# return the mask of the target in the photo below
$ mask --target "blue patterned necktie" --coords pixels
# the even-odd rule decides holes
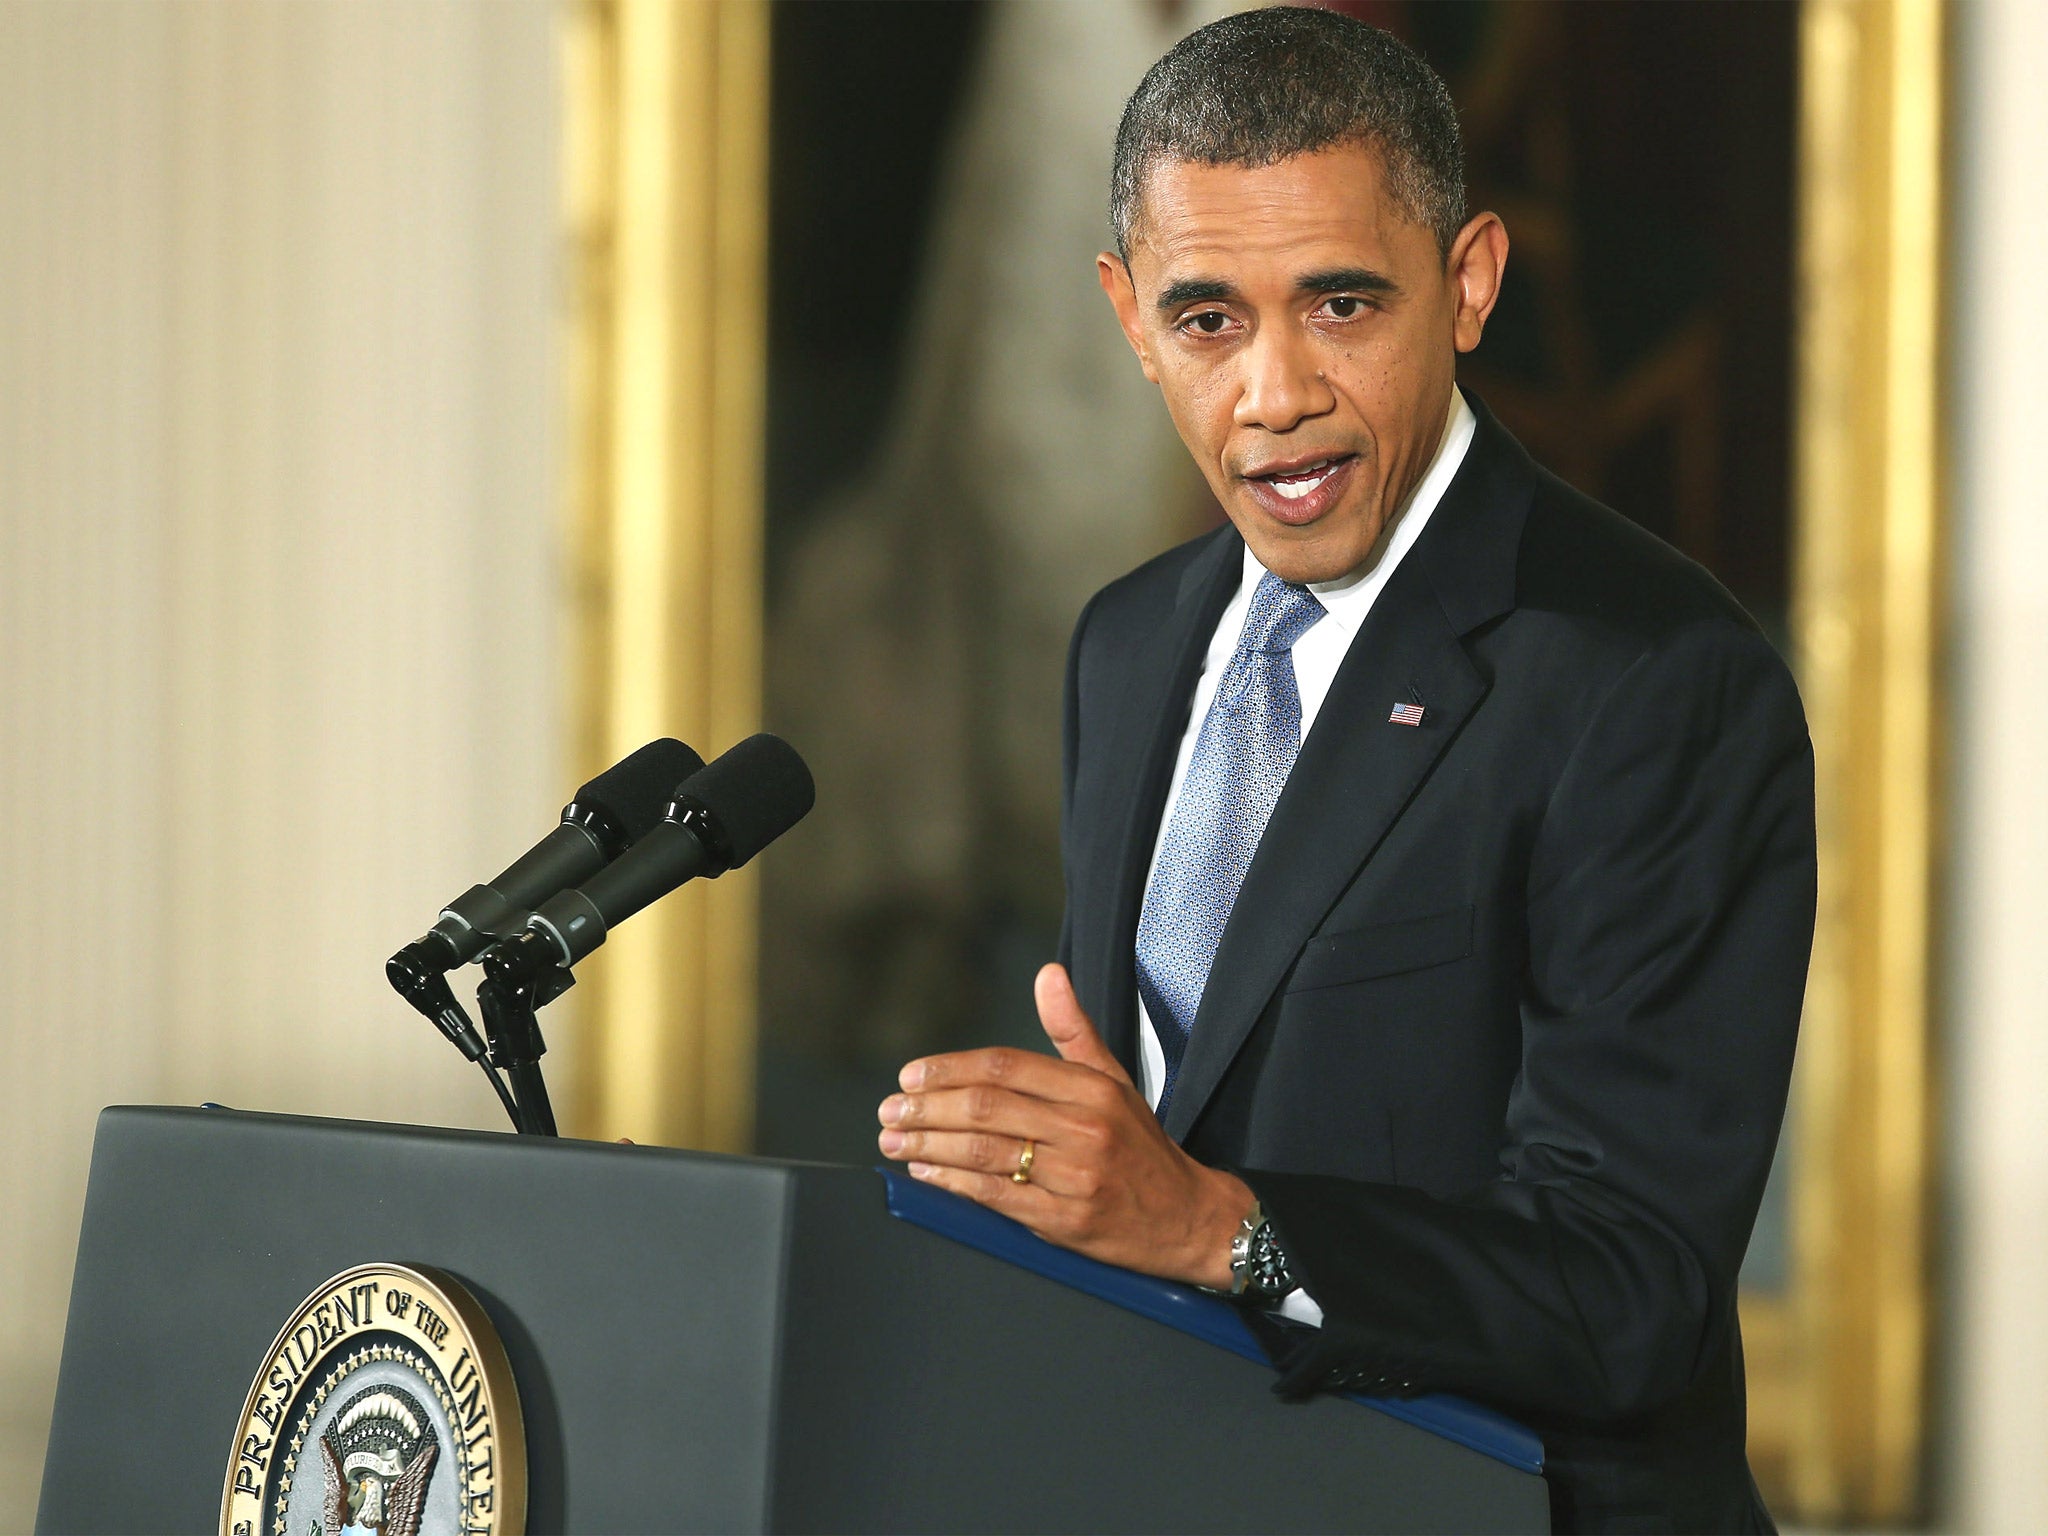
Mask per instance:
[[[1162,1047],[1166,1071],[1156,1112],[1165,1116],[1213,961],[1238,892],[1301,745],[1301,705],[1290,649],[1326,612],[1314,595],[1267,572],[1256,586],[1240,638],[1202,726],[1143,902],[1135,946],[1138,990]]]

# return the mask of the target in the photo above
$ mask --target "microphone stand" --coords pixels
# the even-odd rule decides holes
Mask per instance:
[[[555,1000],[575,984],[572,972],[554,963],[533,963],[537,952],[545,958],[545,941],[536,936],[496,946],[482,958],[486,976],[477,993],[491,1065],[500,1069],[508,1080],[516,1107],[515,1128],[521,1134],[556,1136],[558,1132],[539,1062],[546,1049],[537,1018],[538,1009]]]

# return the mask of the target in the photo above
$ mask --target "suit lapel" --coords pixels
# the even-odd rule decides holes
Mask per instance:
[[[1486,691],[1486,685],[1422,583],[1404,567],[1383,593],[1355,639],[1307,738],[1249,868],[1214,959],[1165,1126],[1177,1138],[1185,1137],[1304,943],[1385,835]],[[1427,711],[1420,728],[1389,723],[1390,708],[1419,694]]]
[[[1522,524],[1533,482],[1526,458],[1475,398],[1479,427],[1467,459],[1416,546],[1389,581],[1352,643],[1269,822],[1222,937],[1165,1121],[1168,1133],[1184,1141],[1301,949],[1411,800],[1491,686],[1463,645],[1463,635],[1511,608]],[[1419,698],[1426,710],[1419,728],[1389,722],[1391,706]]]
[[[1105,751],[1114,789],[1102,800],[1107,814],[1098,832],[1085,829],[1076,846],[1101,850],[1089,869],[1087,910],[1110,916],[1100,947],[1086,957],[1075,984],[1107,1044],[1133,1075],[1137,1076],[1135,936],[1143,888],[1177,750],[1187,722],[1194,687],[1216,623],[1242,579],[1242,541],[1226,529],[1193,559],[1177,588],[1175,606],[1133,655]]]

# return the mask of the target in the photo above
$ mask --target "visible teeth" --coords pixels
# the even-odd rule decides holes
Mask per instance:
[[[1323,461],[1285,477],[1274,477],[1268,482],[1284,499],[1300,499],[1310,494],[1323,483],[1332,467],[1330,461]]]

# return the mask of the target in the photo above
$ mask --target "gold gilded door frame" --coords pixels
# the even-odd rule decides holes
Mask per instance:
[[[768,43],[767,0],[568,0],[564,7],[565,187],[574,286],[568,350],[572,419],[569,554],[574,649],[569,690],[576,760],[590,772],[655,736],[679,736],[709,758],[757,728],[760,714]],[[744,1151],[752,1128],[757,890],[750,869],[696,883],[640,915],[584,966],[575,1096],[568,1117],[575,1133]]]
[[[1821,869],[1818,921],[1791,1122],[1792,1277],[1787,1294],[1744,1297],[1745,1331],[1751,1341],[1752,1458],[1781,1512],[1801,1521],[1896,1521],[1916,1512],[1925,1418],[1929,1306],[1931,896],[1937,762],[1932,724],[1939,624],[1940,528],[1938,416],[1944,25],[1940,0],[1804,0],[1801,23],[1794,615],[1795,658],[1815,744]]]

